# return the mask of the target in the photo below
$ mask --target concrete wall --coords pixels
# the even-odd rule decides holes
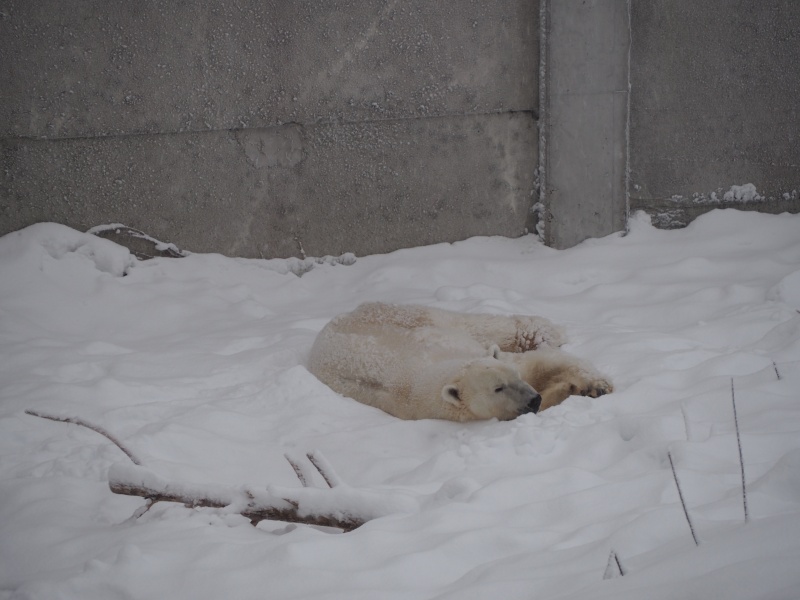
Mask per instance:
[[[636,0],[631,3],[632,37],[631,67],[630,188],[630,209],[646,209],[660,227],[679,227],[712,208],[727,207],[774,212],[800,211],[800,2],[793,0]],[[760,198],[740,186],[753,183]]]
[[[800,0],[371,0],[241,0],[237,2],[90,0],[0,0],[0,234],[43,220],[55,220],[80,229],[118,221],[190,250],[263,257],[376,252],[488,234],[515,236],[536,225],[549,245],[566,248],[584,239],[623,230],[630,210],[646,209],[660,227],[679,227],[711,208],[727,206],[776,212],[800,209]]]
[[[541,189],[546,242],[559,248],[568,247],[588,237],[605,235],[623,229],[629,210],[647,210],[658,227],[680,227],[712,208],[725,207],[773,212],[800,211],[800,2],[793,0],[543,0],[542,104]]]
[[[225,2],[94,0],[0,0],[0,234],[43,220],[55,220],[80,229],[118,221],[190,250],[249,256],[296,256],[301,244],[307,254],[371,253],[483,234],[520,235],[529,224],[538,158],[538,5],[524,0],[245,0]]]
[[[626,228],[626,132],[628,108],[628,54],[630,37],[627,0],[543,0],[544,15],[543,89],[543,150],[541,154],[541,171],[544,175],[541,198],[545,211],[544,239],[549,245],[559,248],[570,247],[589,237],[600,237]]]

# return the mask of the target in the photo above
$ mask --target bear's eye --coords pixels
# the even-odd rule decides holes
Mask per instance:
[[[505,389],[505,385],[500,385],[494,389],[495,393],[499,393],[503,391]]]

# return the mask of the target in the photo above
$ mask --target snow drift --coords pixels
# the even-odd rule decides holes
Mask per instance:
[[[682,230],[656,231],[642,215],[632,218],[630,234],[591,240],[564,252],[544,247],[533,238],[482,238],[361,258],[351,265],[322,264],[298,278],[284,263],[196,254],[138,262],[120,245],[53,224],[37,225],[0,238],[0,599],[292,598],[317,599],[528,598],[788,598],[800,589],[800,271],[800,216],[775,216],[726,210],[709,213]],[[313,339],[329,318],[368,300],[419,303],[459,311],[543,315],[566,327],[571,340],[565,349],[591,361],[615,380],[616,393],[596,400],[574,397],[545,412],[506,422],[405,422],[331,392],[304,367]],[[362,527],[344,534],[316,527],[264,521],[257,527],[229,511],[160,503],[136,520],[128,519],[143,501],[109,493],[108,468],[127,459],[114,445],[90,430],[28,417],[25,408],[93,420],[118,436],[164,481],[204,482],[216,486],[286,489],[300,486],[283,454],[321,450],[348,484],[398,501]],[[744,525],[739,461],[731,404],[733,379],[741,433],[750,521]],[[700,544],[692,541],[667,458],[671,454]],[[604,580],[612,551],[625,575]]]

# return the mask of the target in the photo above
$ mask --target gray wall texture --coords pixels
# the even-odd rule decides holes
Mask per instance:
[[[245,0],[225,2],[94,0],[0,0],[0,146],[3,155],[0,176],[0,234],[41,220],[55,220],[80,229],[118,221],[190,250],[265,257],[307,254],[371,253],[486,234],[520,235],[529,224],[537,158],[538,5],[524,0]]]
[[[634,0],[631,4],[632,25],[630,139],[630,209],[646,209],[660,227],[680,227],[711,208],[730,207],[771,212],[800,211],[800,4],[799,0]],[[759,196],[734,187],[753,183]]]
[[[561,247],[624,229],[629,210],[646,209],[660,227],[679,227],[710,208],[729,206],[778,212],[800,210],[800,1],[794,0],[253,0],[226,1],[0,0],[0,235],[38,221],[56,221],[81,229],[117,221],[189,250],[252,257],[387,252],[398,248],[492,234],[514,236],[536,226],[550,245]],[[736,187],[752,182],[758,196]]]
[[[779,213],[800,211],[800,2],[794,0],[544,0],[542,103],[541,190],[547,244],[566,248],[584,239],[623,229],[629,211],[646,210],[657,226],[671,228],[684,226],[697,216],[714,208],[730,207]]]

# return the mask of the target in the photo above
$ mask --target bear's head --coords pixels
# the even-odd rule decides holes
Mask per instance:
[[[458,409],[460,420],[464,421],[496,418],[500,420],[510,420],[526,413],[537,412],[541,403],[541,396],[528,384],[522,380],[517,369],[492,357],[473,360],[467,363],[456,378],[442,388],[441,395],[443,400]]]

